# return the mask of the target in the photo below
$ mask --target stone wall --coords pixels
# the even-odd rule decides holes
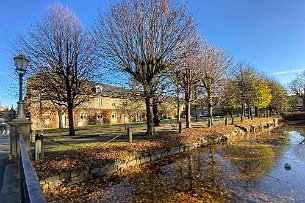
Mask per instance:
[[[279,125],[278,118],[273,118],[272,120],[268,121],[255,125],[234,125],[237,127],[241,129],[246,132],[260,132],[264,130],[265,129],[269,129],[273,127],[277,127]]]
[[[232,136],[239,136],[245,133],[244,129],[239,128],[233,131],[229,134],[223,135],[215,138],[209,139],[203,136],[198,138],[198,142],[191,144],[187,144],[171,148],[170,150],[163,150],[157,151],[152,154],[140,156],[141,157],[131,157],[128,159],[121,162],[117,161],[114,161],[110,163],[85,169],[68,172],[60,173],[54,176],[48,178],[44,180],[40,180],[40,183],[43,189],[48,189],[60,186],[61,185],[70,185],[81,182],[89,180],[93,178],[108,175],[117,172],[119,173],[130,167],[136,166],[163,158],[169,156],[185,152],[192,150],[212,144],[216,144],[226,140]],[[253,127],[245,132],[255,132],[259,130],[262,131],[266,129],[270,130],[278,126],[278,119],[273,119],[273,122],[267,122]]]

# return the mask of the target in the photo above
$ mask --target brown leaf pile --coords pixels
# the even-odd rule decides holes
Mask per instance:
[[[36,170],[38,177],[42,180],[53,175],[63,172],[67,172],[79,169],[83,169],[108,163],[111,161],[123,161],[129,157],[138,156],[138,157],[152,153],[155,151],[164,150],[185,144],[195,143],[199,137],[215,138],[215,137],[224,135],[233,131],[235,127],[231,126],[214,126],[210,128],[197,128],[185,130],[182,134],[175,133],[150,137],[143,137],[143,139],[135,140],[132,144],[125,142],[106,144],[103,142],[98,142],[91,144],[86,144],[78,146],[72,146],[62,151],[53,151],[46,153],[46,157],[43,159],[38,161],[34,161],[34,166]]]

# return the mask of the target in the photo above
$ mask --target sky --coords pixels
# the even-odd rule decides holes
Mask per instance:
[[[197,25],[199,33],[211,43],[226,50],[233,57],[235,62],[244,61],[249,63],[259,71],[267,75],[276,79],[284,85],[286,84],[299,73],[305,70],[305,0],[185,0],[189,11],[194,16],[194,20]],[[11,45],[18,34],[26,31],[29,26],[37,21],[50,4],[59,2],[73,10],[76,14],[84,26],[88,28],[93,24],[93,20],[97,15],[99,9],[108,9],[110,0],[42,0],[38,1],[32,0],[0,0],[0,104],[9,106],[14,105],[15,107],[18,98],[16,88],[18,84],[17,76],[14,73],[13,53],[9,50]]]

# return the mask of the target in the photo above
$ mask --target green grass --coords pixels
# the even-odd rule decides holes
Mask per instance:
[[[94,125],[80,126],[76,126],[75,129],[76,132],[79,131],[91,129],[105,128],[109,128],[113,126],[122,126],[127,125],[125,126],[135,125],[139,125],[147,123],[142,121],[140,122],[131,122],[124,124],[125,123],[109,124],[104,124]],[[67,132],[70,130],[67,128],[58,128],[54,129],[44,129],[44,132],[47,133],[54,133]],[[162,119],[161,122],[164,121],[176,120],[176,118],[172,119]]]
[[[86,132],[78,131],[76,132],[76,136],[58,135],[56,135],[56,133],[54,133],[55,135],[50,136],[49,138],[53,140],[63,140],[76,139],[85,138],[94,137],[102,135],[115,135],[126,132],[127,131],[123,128],[119,128],[113,129],[104,128],[94,132]],[[142,129],[142,127],[133,127],[133,131],[143,130]],[[62,132],[57,132],[60,133]]]

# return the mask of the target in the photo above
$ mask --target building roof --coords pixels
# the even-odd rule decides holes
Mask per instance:
[[[114,86],[101,83],[95,83],[94,96],[98,95],[108,97],[126,98],[131,97],[140,96],[143,94],[139,91],[133,90],[131,89]]]

